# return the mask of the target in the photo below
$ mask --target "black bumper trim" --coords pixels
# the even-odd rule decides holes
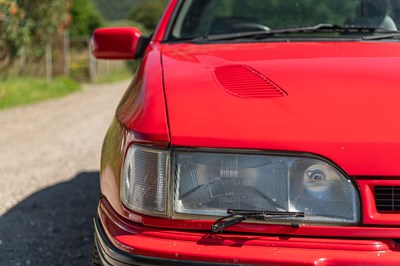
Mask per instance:
[[[111,265],[113,266],[140,265],[150,266],[155,265],[175,265],[179,266],[216,265],[228,265],[226,264],[215,263],[209,262],[185,261],[178,260],[164,259],[151,257],[147,257],[124,252],[116,248],[108,239],[98,218],[94,218],[94,228],[95,232],[94,237],[94,245],[96,245],[99,255],[102,264],[106,266]]]

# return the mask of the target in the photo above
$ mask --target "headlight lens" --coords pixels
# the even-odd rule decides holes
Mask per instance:
[[[139,212],[160,215],[166,214],[167,208],[166,195],[169,158],[169,152],[167,151],[132,145],[128,151],[125,159],[120,189],[121,201],[130,209]]]
[[[360,221],[358,192],[352,182],[337,169],[327,162],[314,158],[295,156],[202,152],[198,151],[194,152],[179,150],[174,152],[174,180],[169,181],[170,163],[170,151],[145,147],[136,145],[132,145],[127,152],[121,180],[121,199],[125,206],[134,211],[146,214],[161,216],[190,215],[225,216],[228,209],[301,212],[306,213],[302,221],[308,223],[356,224]],[[173,190],[174,195],[168,196],[168,192]],[[170,206],[167,199],[171,199]],[[293,218],[286,218],[286,222]]]
[[[202,152],[177,152],[175,158],[175,186],[174,211],[181,214],[226,215],[227,209],[261,210],[276,211],[299,211],[305,213],[304,222],[329,223],[359,223],[359,203],[357,193],[352,183],[334,167],[327,163],[318,159],[286,156],[216,153]]]

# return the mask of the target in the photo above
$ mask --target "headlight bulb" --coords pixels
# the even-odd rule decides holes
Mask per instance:
[[[334,172],[329,169],[329,166],[320,164],[314,164],[309,167],[305,170],[303,180],[303,184],[307,191],[312,192],[321,192],[325,191],[331,186],[331,182],[334,178]]]

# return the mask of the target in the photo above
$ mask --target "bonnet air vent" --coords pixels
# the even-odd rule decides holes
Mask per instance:
[[[396,186],[379,186],[375,187],[375,195],[376,207],[378,212],[400,212],[400,187]]]
[[[215,68],[214,72],[216,79],[221,87],[226,91],[231,94],[238,97],[247,98],[269,98],[282,97],[287,96],[287,93],[284,91],[265,76],[248,66],[244,65],[228,65]]]

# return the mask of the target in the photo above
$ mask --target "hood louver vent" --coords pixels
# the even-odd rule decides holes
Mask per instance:
[[[217,81],[222,88],[229,93],[235,96],[245,98],[269,98],[282,97],[287,96],[287,93],[274,83],[265,76],[248,66],[244,65],[229,65],[215,68],[214,73]]]

